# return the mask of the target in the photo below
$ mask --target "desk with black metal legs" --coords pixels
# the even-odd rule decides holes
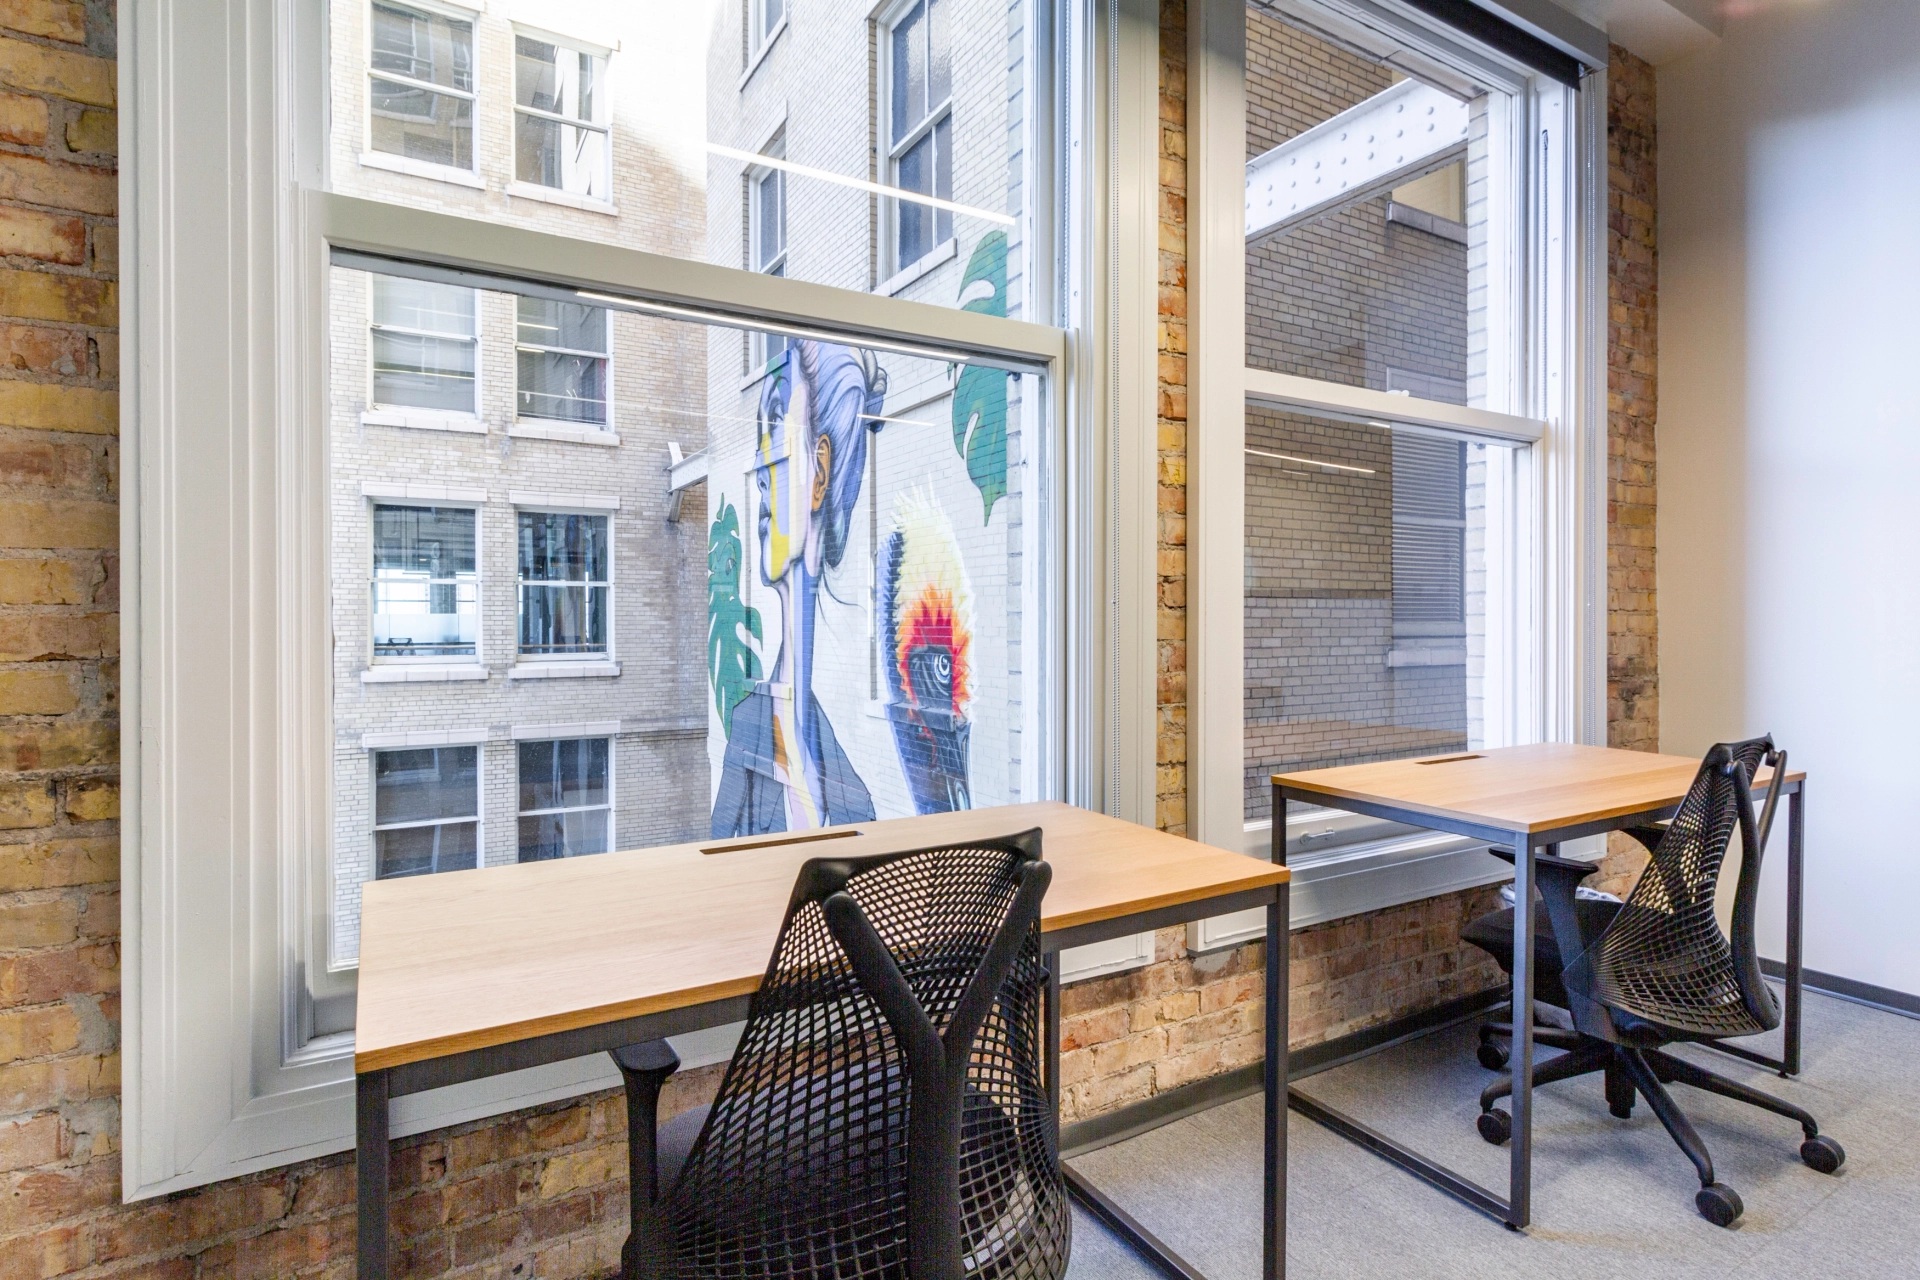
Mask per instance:
[[[389,1276],[387,1149],[391,1098],[740,1020],[763,975],[800,867],[809,857],[915,849],[1041,828],[1043,856],[1054,871],[1042,909],[1042,945],[1049,958],[1047,1079],[1058,1114],[1058,952],[1067,948],[1257,906],[1267,911],[1265,1280],[1284,1277],[1286,946],[1289,872],[1279,867],[1063,804],[1045,803],[874,822],[789,835],[615,853],[370,883],[364,895],[356,1040],[359,1276]],[[1194,1277],[1193,1268],[1069,1169],[1070,1192],[1170,1276]]]
[[[1478,839],[1513,851],[1515,868],[1515,939],[1532,938],[1537,905],[1533,899],[1534,854],[1569,840],[1670,819],[1700,766],[1697,759],[1568,744],[1544,744],[1274,775],[1274,862],[1284,863],[1287,803],[1294,799]],[[1508,1195],[1503,1197],[1298,1090],[1289,1090],[1290,1106],[1514,1229],[1530,1222],[1534,971],[1531,946],[1515,946],[1513,971],[1511,1145]],[[1788,900],[1784,1053],[1777,1059],[1738,1046],[1708,1045],[1789,1075],[1799,1073],[1801,1050],[1801,945],[1804,773],[1792,772],[1781,783],[1788,802]],[[1774,784],[1768,770],[1754,780],[1757,793]]]

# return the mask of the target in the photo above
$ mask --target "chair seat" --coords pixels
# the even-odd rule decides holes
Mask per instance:
[[[1543,903],[1536,902],[1534,914],[1534,993],[1536,999],[1563,1008],[1568,1006],[1568,998],[1561,981],[1563,962],[1553,936]],[[1504,971],[1511,974],[1513,967],[1514,939],[1514,911],[1510,908],[1489,913],[1474,920],[1462,933],[1463,938],[1494,957]],[[1585,937],[1597,938],[1621,908],[1619,902],[1580,900],[1575,905]]]

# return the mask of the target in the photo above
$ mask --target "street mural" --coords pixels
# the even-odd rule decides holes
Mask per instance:
[[[1009,501],[1015,380],[1004,370],[801,339],[747,385],[758,392],[735,419],[715,419],[709,484],[708,591],[709,756],[715,769],[711,829],[715,838],[798,830],[883,816],[950,811],[1019,800],[1022,709],[1017,658],[1021,620],[1017,502]],[[976,243],[959,285],[959,305],[985,314],[1007,315],[1008,239],[996,231]],[[995,745],[982,756],[972,749],[984,731]]]
[[[916,812],[924,814],[969,808],[969,650],[972,630],[971,603],[964,564],[950,524],[929,491],[915,487],[898,496],[892,530],[882,551],[879,581],[885,666],[889,695],[887,713]]]

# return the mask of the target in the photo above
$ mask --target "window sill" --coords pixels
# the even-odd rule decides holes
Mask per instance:
[[[483,190],[486,184],[483,178],[471,171],[386,153],[363,151],[358,158],[362,167],[381,169],[410,176]]]
[[[362,684],[385,683],[435,683],[465,681],[484,681],[489,677],[486,666],[475,664],[392,663],[370,666],[359,673]]]
[[[519,663],[508,669],[507,675],[510,680],[544,679],[606,678],[618,677],[621,673],[620,662],[602,660],[584,661],[552,660]]]
[[[538,439],[606,447],[619,447],[621,437],[615,432],[552,422],[518,421],[508,428],[508,436],[516,438]]]
[[[764,62],[768,54],[780,37],[788,29],[788,17],[784,11],[774,28],[750,55],[746,66],[740,76],[736,86],[736,92],[743,91],[755,72]]]
[[[611,202],[526,182],[513,181],[506,183],[505,192],[509,197],[530,200],[608,216],[617,217],[619,213],[618,207]]]
[[[450,413],[441,411],[386,408],[374,408],[363,411],[360,416],[361,424],[367,426],[382,426],[476,434],[485,435],[487,429],[484,420],[474,415]]]
[[[1465,666],[1468,656],[1465,647],[1424,647],[1396,647],[1387,653],[1387,667],[1392,668],[1419,667],[1444,667]]]
[[[957,257],[957,239],[949,238],[916,261],[895,274],[883,283],[878,292],[890,296],[897,294],[943,265]]]

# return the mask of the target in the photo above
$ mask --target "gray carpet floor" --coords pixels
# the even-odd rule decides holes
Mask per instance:
[[[1609,1116],[1597,1075],[1544,1087],[1535,1094],[1533,1226],[1514,1233],[1296,1113],[1289,1121],[1289,1276],[1297,1280],[1428,1277],[1468,1280],[1555,1276],[1624,1280],[1920,1277],[1920,1021],[1808,994],[1803,1073],[1790,1081],[1708,1050],[1679,1051],[1705,1067],[1804,1106],[1847,1149],[1847,1163],[1834,1177],[1815,1173],[1798,1160],[1799,1129],[1789,1120],[1679,1085],[1670,1087],[1713,1155],[1717,1177],[1741,1194],[1746,1212],[1733,1229],[1714,1228],[1693,1211],[1697,1176],[1642,1100],[1626,1122]],[[1253,1097],[1220,1106],[1076,1159],[1074,1166],[1213,1280],[1255,1280],[1260,1259],[1261,1099]],[[1303,1080],[1301,1089],[1499,1192],[1506,1187],[1507,1150],[1485,1144],[1474,1131],[1479,1091],[1492,1077],[1473,1058],[1474,1028],[1468,1023]],[[1070,1280],[1147,1280],[1157,1274],[1077,1208]],[[1755,1043],[1777,1053],[1778,1032]]]

